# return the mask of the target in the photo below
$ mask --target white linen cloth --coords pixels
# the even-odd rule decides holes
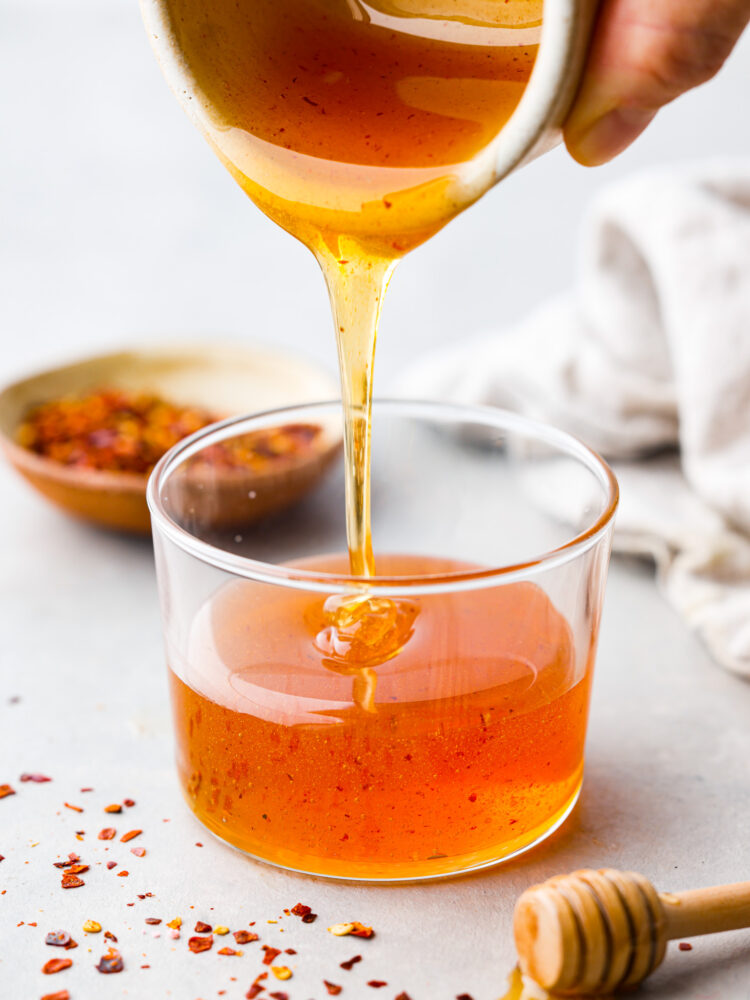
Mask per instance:
[[[400,380],[399,394],[496,405],[547,420],[572,432],[613,461],[622,494],[615,535],[615,550],[651,556],[668,599],[725,667],[750,677],[750,159],[644,173],[608,189],[594,202],[581,234],[579,278],[572,293],[539,309],[512,330],[463,343],[414,367]]]

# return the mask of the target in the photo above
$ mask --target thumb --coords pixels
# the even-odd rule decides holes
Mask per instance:
[[[603,0],[580,90],[564,127],[565,142],[571,155],[583,165],[592,166],[606,162],[626,148],[646,127],[660,108],[684,92],[708,80],[719,70],[750,18],[750,0]]]

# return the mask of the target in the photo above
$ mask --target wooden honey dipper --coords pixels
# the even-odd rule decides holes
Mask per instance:
[[[522,971],[544,988],[558,994],[593,995],[612,993],[616,989],[636,986],[662,962],[668,940],[742,928],[750,926],[750,882],[692,890],[675,894],[657,892],[644,875],[610,869],[582,870],[552,878],[525,891],[517,901],[514,916],[514,935]]]

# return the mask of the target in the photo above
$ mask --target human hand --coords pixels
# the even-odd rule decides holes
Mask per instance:
[[[564,137],[568,150],[577,161],[587,166],[603,164],[622,152],[645,129],[660,108],[684,92],[708,80],[717,73],[750,19],[750,0],[602,0],[580,89],[564,127]]]

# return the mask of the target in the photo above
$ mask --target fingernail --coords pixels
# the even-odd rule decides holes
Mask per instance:
[[[589,125],[578,137],[569,138],[567,145],[572,156],[579,162],[587,166],[596,166],[607,162],[627,148],[644,130],[655,116],[656,112],[630,108],[618,108],[609,112]]]

